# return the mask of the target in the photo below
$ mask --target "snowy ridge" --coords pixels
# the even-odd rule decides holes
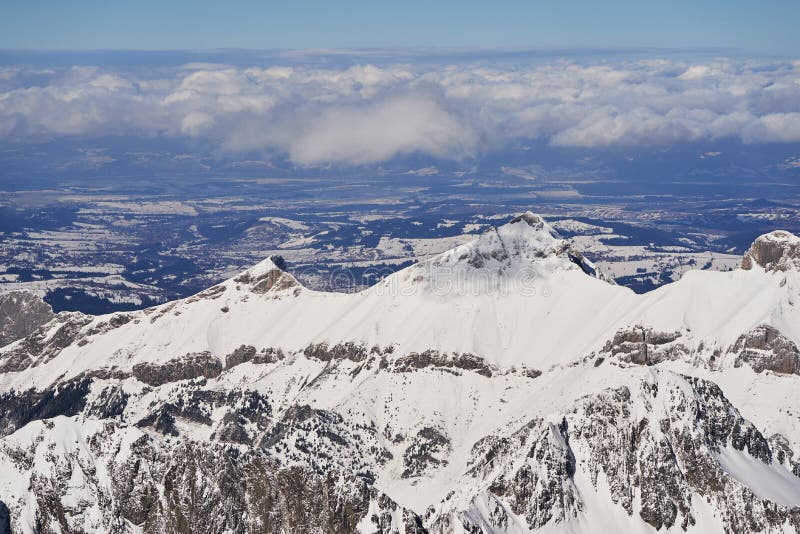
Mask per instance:
[[[765,249],[755,241],[752,264],[731,272],[690,271],[679,281],[642,296],[593,276],[590,263],[538,216],[528,212],[462,246],[400,271],[359,294],[333,294],[306,289],[274,257],[190,298],[132,313],[101,316],[61,314],[0,350],[0,466],[7,475],[0,483],[0,497],[16,530],[31,531],[36,524],[118,532],[190,532],[202,526],[215,532],[306,530],[318,518],[324,532],[588,532],[599,531],[792,532],[800,528],[800,399],[794,393],[800,385],[800,272],[791,260],[793,248]],[[215,498],[195,502],[191,487]]]
[[[547,366],[586,355],[601,335],[612,327],[636,296],[632,292],[588,276],[569,258],[567,243],[553,236],[552,229],[533,214],[527,214],[498,229],[489,231],[475,241],[389,276],[385,281],[356,295],[309,291],[269,259],[227,281],[190,298],[123,316],[126,324],[84,337],[85,343],[66,346],[60,357],[20,377],[38,383],[104,366],[128,369],[140,362],[168,361],[186,354],[207,352],[222,358],[242,345],[300,351],[312,343],[339,344],[349,342],[382,347],[395,346],[397,355],[431,350],[475,354],[503,367],[525,364]],[[576,323],[584,325],[588,335],[565,344]],[[99,316],[82,330],[87,334],[110,319]],[[519,327],[527,314],[534,326]],[[533,357],[525,351],[538,349]]]

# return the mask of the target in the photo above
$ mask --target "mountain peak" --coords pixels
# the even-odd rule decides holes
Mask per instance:
[[[513,218],[508,224],[515,224],[521,222],[525,222],[530,226],[536,228],[542,228],[547,224],[542,217],[530,211],[527,211]]]
[[[251,277],[257,277],[271,271],[286,272],[286,262],[281,256],[273,254],[243,271],[237,276],[249,275]]]
[[[478,292],[488,288],[505,287],[506,282],[514,282],[531,277],[536,278],[560,271],[571,271],[577,268],[591,276],[597,277],[594,266],[570,245],[568,241],[559,237],[556,231],[540,216],[530,211],[526,211],[500,226],[489,229],[472,241],[456,247],[410,268],[399,276],[417,283],[427,284],[437,288],[443,283],[449,288],[453,281],[467,284],[469,288],[478,287]]]
[[[754,265],[759,265],[768,272],[793,270],[800,270],[800,237],[783,230],[776,230],[758,237],[744,254],[741,267],[746,270],[752,269]]]
[[[277,255],[273,255],[266,259],[249,268],[233,279],[234,283],[239,284],[247,284],[252,292],[261,294],[273,291],[278,291],[292,288],[296,291],[300,286],[299,282],[290,274],[285,271],[286,267],[286,263],[282,257]]]
[[[539,216],[531,212],[525,212],[503,225],[489,230],[473,241],[455,248],[442,254],[433,261],[436,265],[453,266],[462,264],[476,269],[503,270],[518,262],[530,263],[562,252],[565,248],[565,242],[558,238],[554,230]]]

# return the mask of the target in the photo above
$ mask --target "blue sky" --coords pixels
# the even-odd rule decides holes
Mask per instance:
[[[478,1],[428,0],[378,1],[352,0],[238,1],[218,2],[207,0],[184,1],[52,0],[4,0],[0,5],[0,49],[114,49],[159,50],[232,48],[271,49],[410,47],[534,48],[539,47],[610,47],[733,48],[752,53],[796,56],[800,49],[800,0],[676,0],[670,1],[622,0],[521,1],[511,0]]]

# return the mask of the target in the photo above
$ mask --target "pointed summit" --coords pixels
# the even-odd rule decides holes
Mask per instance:
[[[286,264],[283,258],[277,255],[273,255],[248,269],[233,279],[236,284],[243,284],[248,285],[251,292],[259,294],[263,294],[272,291],[278,291],[293,288],[297,289],[301,287],[298,281],[289,273],[285,272]]]
[[[750,270],[757,264],[769,272],[793,270],[800,270],[800,237],[784,230],[778,230],[759,236],[745,253],[741,265],[741,269]]]
[[[527,211],[522,214],[512,219],[508,224],[514,224],[520,222],[526,222],[530,226],[536,228],[542,228],[547,224],[542,217],[530,211]]]
[[[465,287],[467,292],[482,293],[500,288],[511,293],[531,289],[527,287],[520,289],[520,284],[532,284],[534,280],[547,278],[553,273],[579,270],[593,277],[599,278],[593,265],[566,240],[559,237],[557,233],[541,216],[528,211],[513,218],[506,224],[490,229],[472,241],[449,250],[397,273],[395,278],[389,278],[389,285],[395,280],[408,280],[413,284],[433,288],[437,293],[442,288]]]
[[[502,226],[490,229],[473,241],[445,252],[432,260],[432,264],[438,266],[453,266],[462,265],[478,269],[486,269],[496,271],[503,271],[517,264],[528,264],[560,253],[566,249],[566,242],[558,238],[556,232],[539,216],[531,212],[525,212]]]

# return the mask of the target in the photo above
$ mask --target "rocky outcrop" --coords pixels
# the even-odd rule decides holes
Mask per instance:
[[[595,364],[599,365],[609,356],[619,361],[632,364],[653,366],[666,361],[681,360],[694,363],[701,363],[713,368],[724,351],[717,347],[712,352],[701,344],[693,349],[688,348],[681,332],[661,332],[641,326],[634,326],[618,330],[612,339],[608,340],[599,354],[595,355]],[[800,374],[800,351],[796,344],[773,326],[764,324],[760,325],[741,335],[726,351],[736,368],[747,364],[756,372],[772,371],[781,374]]]
[[[513,218],[509,222],[509,224],[515,224],[520,222],[524,222],[528,225],[536,229],[544,229],[546,224],[546,223],[542,217],[529,211],[521,214]]]
[[[132,368],[133,376],[140,381],[152,386],[159,386],[167,383],[202,377],[211,378],[219,376],[223,369],[222,362],[216,357],[206,351],[198,353],[189,353],[181,357],[174,358],[164,363],[137,363]]]
[[[682,334],[678,332],[661,332],[641,326],[634,326],[617,331],[612,339],[606,342],[603,352],[624,362],[640,365],[654,365],[664,361],[684,359],[689,353],[688,348],[680,341]]]
[[[570,261],[576,265],[588,275],[595,277],[599,277],[599,273],[594,265],[583,253],[572,246],[569,246],[565,251]]]
[[[398,357],[389,365],[394,372],[408,372],[428,368],[434,368],[446,370],[461,370],[473,372],[490,378],[498,370],[484,359],[473,354],[466,353],[462,354],[456,353],[448,354],[433,350],[428,350],[420,353],[413,353]]]
[[[246,271],[233,280],[238,284],[249,286],[250,291],[256,294],[266,294],[273,291],[281,291],[293,288],[298,289],[300,286],[296,279],[291,275],[284,271],[285,263],[283,259],[279,256],[271,256],[269,260],[271,267],[264,272],[252,271]]]
[[[225,286],[220,284],[220,285],[213,286],[185,300],[187,303],[191,303],[203,300],[215,300],[220,298],[228,290]]]
[[[275,363],[284,359],[285,355],[283,349],[269,347],[265,348],[258,352],[255,347],[248,345],[242,345],[236,349],[225,357],[225,370],[230,369],[243,363],[250,362],[257,364],[268,364]]]
[[[27,291],[11,291],[4,293],[0,293],[0,346],[4,346],[14,341],[25,337],[32,333],[39,327],[52,319],[54,315],[51,306],[34,294]]]
[[[242,345],[236,349],[225,357],[225,369],[229,369],[240,364],[251,361],[255,358],[257,352],[255,347],[248,345]]]
[[[75,312],[65,312],[57,315],[50,321],[38,327],[26,337],[7,347],[0,355],[0,373],[21,371],[33,365],[38,365],[46,362],[57,356],[65,348],[74,344],[78,344],[83,336],[82,328],[91,322],[91,317]]]
[[[753,242],[751,246],[744,254],[741,265],[742,269],[749,270],[757,265],[768,271],[785,271],[791,269],[800,270],[800,238],[786,231],[777,230],[759,237]]]
[[[103,334],[120,327],[134,320],[134,316],[131,314],[117,313],[107,320],[98,322],[97,324],[91,326],[84,334],[87,336]]]
[[[348,342],[333,345],[324,342],[310,344],[301,352],[307,358],[324,362],[335,362],[350,361],[368,367],[377,362],[380,368],[399,373],[403,373],[432,368],[454,372],[467,371],[490,377],[498,372],[497,368],[489,363],[484,358],[468,353],[448,353],[432,350],[390,357],[394,352],[394,348],[390,346],[383,348],[376,346],[370,348],[363,344]],[[246,362],[257,364],[274,363],[287,357],[281,349],[267,348],[257,351],[254,346],[242,345],[225,357],[225,366],[226,370]],[[540,375],[541,371],[526,369],[522,373],[533,378]],[[363,367],[357,367],[354,372],[358,371]]]
[[[795,343],[785,336],[777,329],[769,325],[761,325],[739,337],[735,343],[730,347],[729,352],[735,356],[735,366],[739,367],[745,364],[749,365],[755,371],[759,373],[767,370],[784,374],[800,374],[800,351]]]
[[[351,342],[347,342],[330,346],[326,343],[311,344],[305,348],[303,352],[306,357],[328,362],[332,361],[349,360],[355,362],[361,362],[365,360],[370,353],[366,346]]]

